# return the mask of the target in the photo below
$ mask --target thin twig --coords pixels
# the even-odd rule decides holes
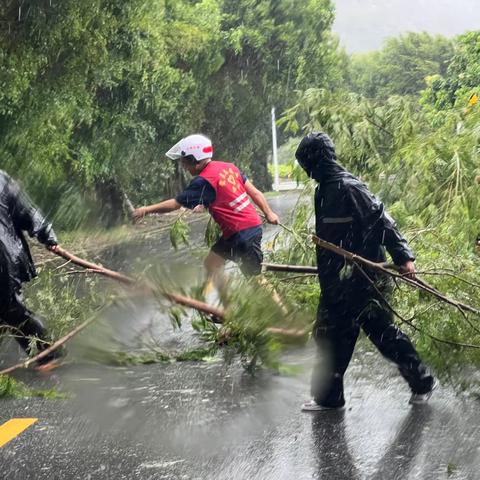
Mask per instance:
[[[421,311],[419,312],[414,312],[414,314],[408,319],[411,323],[416,318],[421,316],[428,312],[430,310],[442,304],[442,302],[438,302],[440,301],[433,303]]]
[[[372,119],[365,115],[364,117],[365,119],[366,120],[374,126],[378,128],[388,134],[389,136],[394,137],[394,135],[388,130],[382,126],[373,121]]]
[[[480,284],[477,284],[469,281],[459,276],[449,272],[429,271],[418,271],[414,273],[416,274],[414,275],[421,275],[442,276],[447,276],[469,285],[475,288],[480,288]]]
[[[410,238],[409,242],[414,242],[418,236],[419,236],[426,232],[434,231],[437,229],[433,228],[426,228],[418,230],[417,230],[414,235]]]
[[[265,271],[274,271],[283,272],[300,273],[311,274],[318,275],[318,268],[313,266],[291,265],[278,264],[266,263],[265,262],[261,264]]]
[[[292,281],[301,279],[310,281],[312,278],[317,276],[317,274],[304,273],[304,274],[286,277],[275,280],[280,283],[286,283]]]
[[[98,270],[90,269],[86,269],[84,270],[72,270],[65,272],[59,273],[55,275],[56,277],[60,276],[64,276],[80,274],[100,274],[102,273]]]
[[[66,266],[70,263],[72,262],[69,260],[63,263],[59,266],[54,269],[53,271],[56,271],[61,269]]]
[[[18,363],[4,370],[0,371],[0,375],[5,375],[9,374],[18,369],[24,368],[28,368],[31,364],[36,362],[46,357],[76,335],[83,330],[95,320],[98,316],[94,316],[84,322],[71,331],[66,335],[55,342],[49,347],[37,355],[23,362]]]
[[[412,321],[405,318],[391,306],[391,305],[380,290],[378,288],[375,283],[368,275],[360,265],[357,264],[355,265],[371,284],[383,302],[392,313],[403,323],[409,326],[416,331],[424,335],[437,342],[460,347],[469,348],[480,349],[480,345],[460,343],[445,339],[440,338],[428,332],[421,329],[415,325]]]
[[[292,235],[296,241],[301,247],[306,255],[307,253],[308,255],[307,247],[306,249],[305,243],[299,235],[292,229],[284,224],[280,222],[276,224]],[[261,212],[260,213],[257,209],[257,212],[262,219],[266,220],[266,216]]]

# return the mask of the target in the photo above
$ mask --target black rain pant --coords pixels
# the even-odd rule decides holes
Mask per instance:
[[[0,322],[2,327],[7,327],[11,335],[13,335],[22,348],[28,354],[32,353],[32,347],[38,351],[42,351],[50,345],[45,341],[47,334],[46,329],[41,319],[28,309],[24,305],[22,297],[19,291],[11,291],[11,288],[6,291],[11,295],[0,295]]]
[[[328,305],[321,301],[319,305],[313,335],[318,347],[318,359],[313,371],[311,389],[312,396],[316,402],[324,406],[335,407],[343,406],[345,402],[344,397],[343,378],[352,356],[361,327],[384,357],[396,364],[402,376],[407,382],[414,393],[425,393],[431,390],[434,380],[421,360],[410,340],[393,322],[393,314],[376,300],[367,301],[351,303],[345,307],[344,303]]]

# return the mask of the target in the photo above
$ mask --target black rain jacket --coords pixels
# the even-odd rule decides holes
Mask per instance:
[[[387,213],[383,204],[368,190],[367,186],[347,171],[337,162],[333,143],[326,134],[316,133],[303,139],[296,153],[298,161],[311,177],[319,182],[314,197],[317,236],[360,256],[376,262],[386,262],[385,247],[397,266],[415,258],[405,239],[399,232],[394,221]],[[336,303],[344,301],[362,301],[375,295],[375,290],[359,269],[350,267],[341,256],[317,246],[317,260],[323,303]],[[377,282],[379,280],[373,272],[367,271],[368,275]]]
[[[1,289],[8,287],[19,288],[23,282],[29,281],[36,276],[36,272],[27,242],[23,234],[24,230],[32,237],[36,237],[38,241],[48,246],[57,245],[57,239],[51,225],[46,220],[39,210],[32,205],[28,198],[20,189],[17,183],[10,178],[6,173],[0,170],[0,274]],[[6,286],[6,282],[11,283]]]

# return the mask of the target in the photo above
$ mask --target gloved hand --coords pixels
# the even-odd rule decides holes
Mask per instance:
[[[39,242],[43,244],[48,247],[57,246],[58,242],[56,235],[51,225],[49,225],[43,229],[38,232],[36,236]]]
[[[55,253],[57,253],[59,248],[59,245],[58,244],[54,244],[54,245],[47,246],[47,249],[52,252]]]

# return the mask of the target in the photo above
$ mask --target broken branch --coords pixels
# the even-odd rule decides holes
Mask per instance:
[[[384,267],[384,264],[374,262],[352,253],[344,249],[313,235],[313,240],[316,245],[327,250],[342,256],[352,263],[356,264],[360,264],[402,281],[421,290],[426,291],[436,298],[457,308],[465,317],[465,311],[468,311],[480,316],[480,310],[471,306],[446,297],[433,287],[429,285],[425,282],[419,279],[413,279],[398,273],[392,269]]]
[[[125,285],[132,286],[137,286],[136,280],[118,272],[111,270],[100,265],[82,259],[60,247],[56,246],[52,252],[73,263],[92,272],[97,273],[117,281]],[[217,319],[222,323],[224,319],[225,315],[224,311],[200,301],[188,297],[183,295],[168,292],[155,288],[151,285],[144,284],[142,287],[150,293],[158,292],[171,301],[184,306],[190,307]]]

